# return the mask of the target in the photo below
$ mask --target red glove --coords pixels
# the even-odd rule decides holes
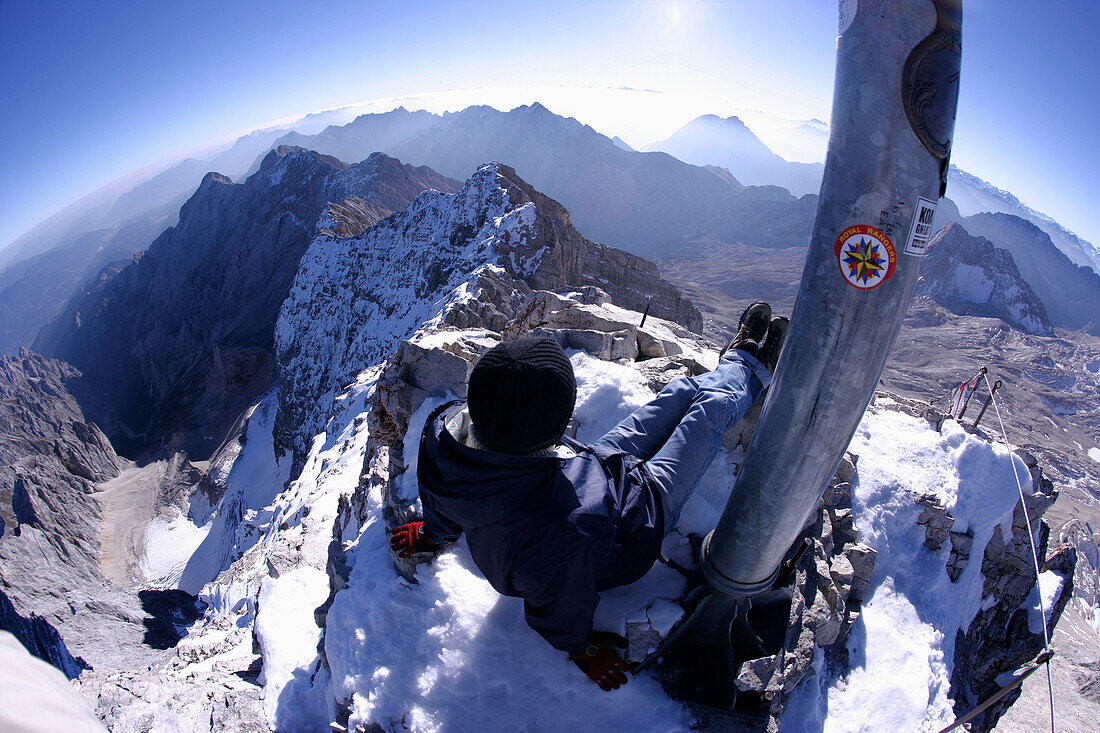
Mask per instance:
[[[406,523],[392,530],[390,540],[391,549],[397,553],[400,558],[407,558],[416,553],[433,552],[439,549],[439,545],[427,540],[423,535],[423,521]]]
[[[605,692],[617,689],[628,682],[625,672],[630,670],[629,666],[609,644],[624,649],[628,646],[626,640],[619,635],[603,632],[594,632],[584,648],[569,655],[570,659]]]

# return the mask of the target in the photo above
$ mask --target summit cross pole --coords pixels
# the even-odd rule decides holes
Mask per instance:
[[[666,690],[687,703],[730,711],[767,709],[770,699],[766,691],[753,698],[733,685],[741,662],[778,652],[784,642],[792,590],[781,585],[783,562],[838,465],[873,394],[915,288],[920,263],[930,237],[936,204],[945,192],[959,81],[961,0],[839,0],[840,19],[831,132],[820,200],[802,281],[781,357],[736,484],[716,527],[703,541],[699,559],[706,590],[692,596],[694,610],[637,669],[664,659]]]
[[[783,352],[737,482],[715,530],[704,540],[701,569],[713,593],[741,600],[771,588],[782,561],[831,478],[875,390],[913,292],[939,198],[944,194],[957,103],[960,61],[961,0],[840,0],[840,26],[830,139],[820,200],[799,292]]]

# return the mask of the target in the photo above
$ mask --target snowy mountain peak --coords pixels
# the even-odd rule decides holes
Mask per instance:
[[[931,240],[928,255],[922,266],[916,292],[931,296],[943,305],[960,314],[986,316],[1000,318],[1027,332],[1042,335],[1053,335],[1053,328],[1043,304],[1020,274],[1011,254],[1007,250],[996,248],[986,239],[970,236],[962,226],[954,222],[941,229]]]

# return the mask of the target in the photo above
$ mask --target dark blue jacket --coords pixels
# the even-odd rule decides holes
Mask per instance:
[[[501,594],[524,598],[527,623],[558,649],[572,651],[582,648],[591,630],[599,591],[634,582],[647,572],[658,556],[663,535],[663,510],[659,496],[647,480],[641,462],[633,456],[563,438],[563,443],[578,453],[574,459],[549,456],[513,456],[470,448],[456,440],[445,428],[445,418],[463,403],[453,402],[438,409],[422,433],[417,472],[424,515],[425,538],[438,543],[455,541],[464,532],[474,561],[489,582]]]

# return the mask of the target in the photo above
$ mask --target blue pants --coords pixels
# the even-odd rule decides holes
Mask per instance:
[[[672,381],[650,402],[640,407],[595,443],[631,454],[646,462],[643,467],[660,493],[664,510],[664,527],[666,534],[674,528],[682,509],[719,450],[724,432],[739,421],[771,381],[771,375],[757,359],[745,352],[730,350],[721,358],[717,369],[697,377],[683,377]]]

